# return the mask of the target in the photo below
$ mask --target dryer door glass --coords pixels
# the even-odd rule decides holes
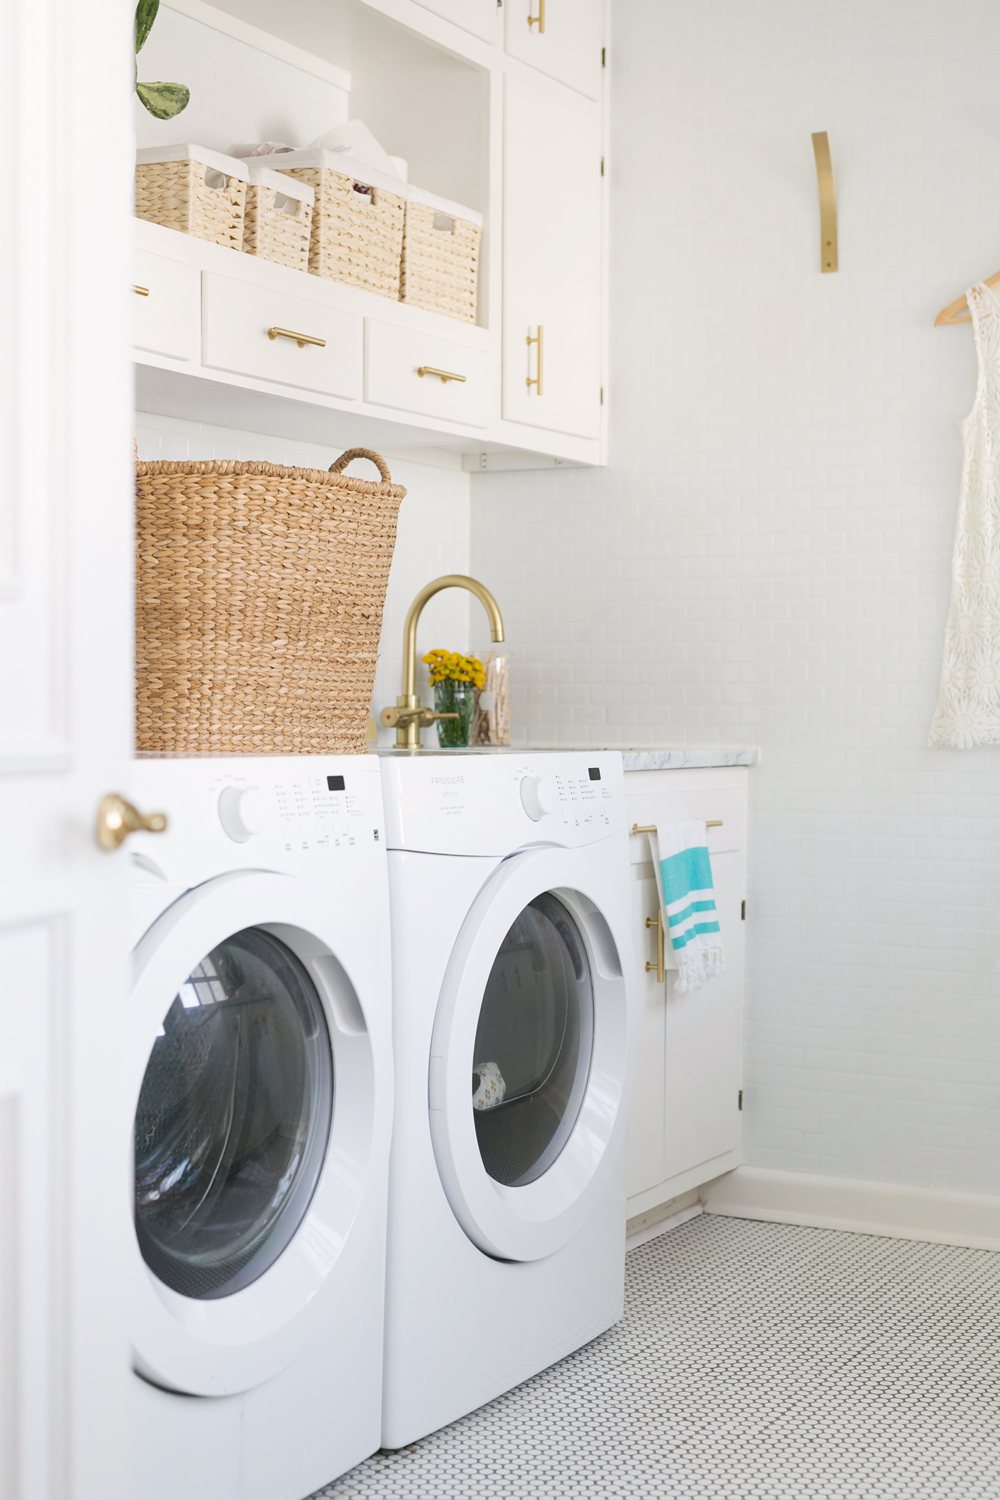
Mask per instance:
[[[571,1134],[587,1086],[593,1042],[594,988],[586,950],[573,915],[553,894],[547,892],[533,899],[517,918],[504,939],[488,978],[478,1024],[473,1060],[472,1099],[479,1152],[488,1175],[502,1185],[517,1186],[536,1180],[553,1164]]]
[[[224,940],[190,974],[167,1011],[146,1068],[135,1118],[135,1223],[143,1259],[158,1278],[177,1293],[199,1300],[223,1297],[251,1284],[271,1266],[292,1238],[307,1209],[322,1170],[331,1123],[334,1091],[330,1036],[319,994],[301,961],[289,947],[262,928],[248,928]]]

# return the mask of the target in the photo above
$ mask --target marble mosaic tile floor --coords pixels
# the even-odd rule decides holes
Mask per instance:
[[[626,1316],[617,1328],[521,1388],[408,1450],[376,1456],[318,1494],[326,1500],[445,1500],[582,1500],[586,1497],[669,1497],[673,1500],[996,1500],[1000,1495],[1000,1254],[828,1231],[701,1216],[636,1248],[628,1255]]]

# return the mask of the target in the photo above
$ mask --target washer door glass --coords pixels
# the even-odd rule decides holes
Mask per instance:
[[[475,1041],[471,1096],[478,1146],[484,1167],[493,1180],[506,1186],[520,1186],[539,1178],[555,1161],[572,1132],[586,1090],[593,1043],[594,987],[587,954],[573,915],[554,895],[545,892],[531,901],[518,916],[504,938],[487,980]]]
[[[176,1292],[194,1299],[221,1298],[259,1279],[285,1249],[305,1215],[323,1167],[331,1123],[334,1093],[331,1042],[320,996],[303,964],[289,947],[261,927],[240,930],[213,949],[188,977],[168,1009],[145,1070],[135,1118],[135,1225],[143,1259],[158,1278]]]

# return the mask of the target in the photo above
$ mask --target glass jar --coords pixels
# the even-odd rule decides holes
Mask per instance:
[[[456,714],[456,718],[440,719],[436,722],[440,748],[464,748],[469,746],[471,729],[476,700],[476,690],[472,683],[450,679],[446,679],[434,684],[434,704],[436,712]]]

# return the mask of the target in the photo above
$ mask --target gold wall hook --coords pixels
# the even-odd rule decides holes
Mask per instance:
[[[836,194],[829,141],[827,131],[812,133],[812,139],[818,183],[820,212],[821,254],[821,272],[825,273],[838,271],[838,239]]]
[[[169,824],[165,813],[157,812],[144,815],[132,804],[117,793],[109,793],[102,798],[98,808],[95,829],[97,842],[102,849],[109,852],[118,848],[131,833],[138,831],[157,833],[164,832]]]

